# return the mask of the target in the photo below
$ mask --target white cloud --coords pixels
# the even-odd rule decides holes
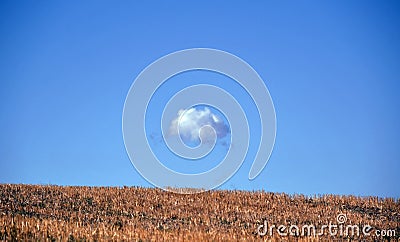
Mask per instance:
[[[178,135],[178,128],[181,136],[184,141],[199,141],[199,132],[202,127],[206,125],[213,127],[215,131],[218,138],[222,138],[226,136],[229,132],[229,127],[225,124],[223,120],[215,114],[211,112],[209,108],[205,107],[204,109],[191,108],[187,110],[182,109],[178,111],[177,117],[171,122],[169,129],[169,135]],[[213,136],[213,132],[209,129],[203,129],[201,133],[203,140],[207,140]]]

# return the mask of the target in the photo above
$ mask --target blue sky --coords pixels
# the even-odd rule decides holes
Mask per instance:
[[[398,182],[400,169],[399,129],[400,45],[400,5],[395,1],[309,1],[305,3],[284,1],[254,2],[218,2],[184,3],[178,2],[88,1],[1,1],[0,6],[0,183],[20,183],[74,185],[128,185],[151,186],[133,167],[126,153],[122,136],[122,112],[125,98],[134,79],[148,65],[162,56],[182,49],[202,47],[224,50],[238,56],[250,64],[264,80],[274,102],[277,120],[277,133],[275,147],[266,168],[255,180],[249,181],[247,177],[252,161],[246,161],[236,175],[220,188],[225,189],[242,189],[305,194],[310,195],[327,193],[400,197]]]

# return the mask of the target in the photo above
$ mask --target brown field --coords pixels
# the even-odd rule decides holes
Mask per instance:
[[[73,187],[26,185],[0,185],[0,240],[11,241],[17,240],[64,241],[100,240],[127,241],[182,241],[186,240],[197,241],[255,240],[290,241],[316,241],[320,240],[345,241],[356,240],[379,241],[384,240],[399,241],[400,229],[400,201],[389,198],[342,196],[329,195],[313,197],[262,192],[228,191],[216,191],[187,195],[177,194],[156,189],[133,187]],[[264,236],[257,235],[257,228],[267,220],[269,226],[273,225],[297,226],[301,229],[303,225],[315,225],[318,234],[323,225],[338,224],[337,219],[338,214],[345,214],[348,220],[341,225],[370,225],[372,229],[369,236],[364,236],[360,230],[360,236],[349,234],[339,234],[339,226],[335,236],[329,234],[327,228],[322,235],[279,235],[277,229],[273,230],[272,236],[268,233]],[[390,236],[377,236],[376,231],[384,232],[391,232]]]

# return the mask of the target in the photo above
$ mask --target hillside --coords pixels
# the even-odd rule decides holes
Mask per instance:
[[[400,229],[400,201],[389,198],[342,196],[329,195],[314,197],[308,197],[300,195],[293,196],[264,192],[226,191],[214,191],[188,195],[182,195],[151,188],[129,187],[74,187],[27,185],[4,185],[0,186],[0,240],[80,240],[141,240],[145,241],[174,240],[190,240],[194,241],[205,240],[259,240],[270,239],[278,241],[285,240],[311,241],[320,239],[325,240],[384,240],[399,241]],[[315,227],[315,234],[311,226]]]

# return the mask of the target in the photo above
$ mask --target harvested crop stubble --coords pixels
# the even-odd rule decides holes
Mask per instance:
[[[165,240],[219,241],[234,240],[261,240],[265,239],[280,241],[352,240],[364,239],[368,241],[385,240],[399,241],[400,229],[400,201],[388,198],[325,195],[312,197],[261,192],[231,191],[211,191],[197,194],[185,195],[168,192],[158,189],[134,187],[73,187],[26,185],[0,185],[0,240],[116,240],[148,240],[152,241]],[[257,228],[267,220],[269,224],[297,225],[314,224],[317,228],[330,222],[335,223],[338,214],[346,214],[347,223],[357,225],[368,224],[375,229],[391,229],[395,231],[395,236],[379,237],[372,233],[368,236],[332,236],[327,233],[321,236],[279,236],[276,230],[271,237],[268,233],[263,237],[257,234]]]

